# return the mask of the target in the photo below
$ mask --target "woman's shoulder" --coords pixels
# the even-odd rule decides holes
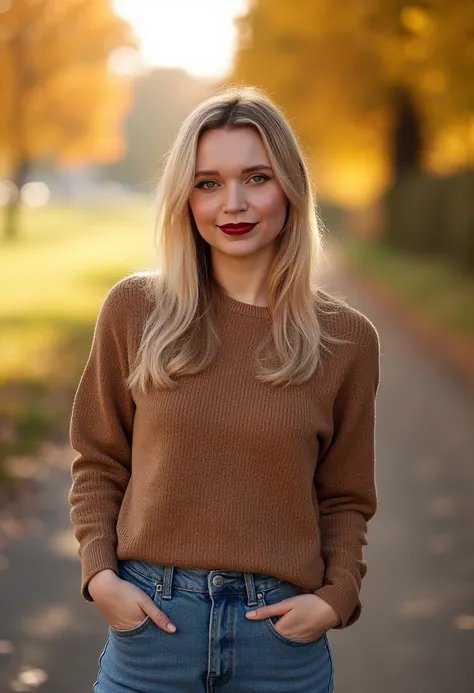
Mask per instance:
[[[121,279],[110,287],[102,303],[97,322],[98,328],[111,329],[120,333],[134,331],[141,332],[145,323],[153,308],[154,303],[153,272],[136,272]]]
[[[372,321],[363,313],[348,303],[345,298],[322,289],[318,289],[316,293],[316,301],[319,321],[323,332],[331,338],[344,341],[363,349],[370,348],[379,348],[379,337],[377,329]]]
[[[139,308],[141,306],[147,307],[153,305],[154,295],[154,283],[156,275],[150,271],[132,273],[124,277],[115,283],[109,290],[104,301],[104,306],[113,309]]]

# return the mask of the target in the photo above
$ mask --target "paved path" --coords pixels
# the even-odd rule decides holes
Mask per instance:
[[[381,365],[382,377],[377,406],[377,483],[379,495],[379,510],[370,526],[369,546],[366,552],[369,568],[363,587],[364,617],[352,629],[331,636],[338,662],[336,693],[471,693],[474,689],[474,395],[446,364],[432,357],[405,332],[403,324],[384,312],[383,306],[355,282],[339,275],[334,283],[353,305],[364,312],[376,325],[381,339]]]
[[[377,460],[380,509],[371,524],[367,553],[370,568],[363,587],[364,615],[358,625],[331,635],[335,656],[336,693],[472,693],[474,686],[474,406],[473,394],[444,365],[428,355],[382,307],[353,280],[334,275],[332,283],[375,323],[380,333],[382,348],[382,380],[378,401]],[[104,643],[106,627],[93,605],[86,604],[79,595],[79,569],[68,518],[69,463],[72,453],[66,448],[45,447],[39,466],[38,490],[21,535],[9,542],[4,552],[9,564],[0,574],[0,692],[35,691],[42,693],[88,693],[95,678],[97,660]],[[10,523],[10,535],[19,530]]]

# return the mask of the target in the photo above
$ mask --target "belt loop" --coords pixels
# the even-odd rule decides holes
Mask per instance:
[[[255,582],[253,573],[249,572],[245,572],[244,576],[247,592],[248,606],[254,606],[258,604],[256,597]]]
[[[164,568],[163,580],[162,599],[171,599],[172,595],[172,586],[174,566],[165,565]]]

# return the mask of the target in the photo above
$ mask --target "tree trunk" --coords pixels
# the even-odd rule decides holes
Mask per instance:
[[[410,93],[405,88],[401,87],[394,92],[394,104],[395,124],[392,141],[392,164],[395,180],[401,179],[405,173],[419,170],[421,167],[423,151],[422,126],[420,115]]]
[[[407,190],[413,186],[422,167],[423,147],[421,116],[409,91],[403,87],[397,87],[393,93],[394,125],[390,147],[391,169],[393,173],[393,180],[386,193],[384,202],[385,226],[385,241],[394,248],[411,251],[412,247],[413,220],[414,210],[407,210]],[[408,212],[411,224],[407,223],[406,216]]]
[[[19,220],[21,203],[20,192],[22,187],[25,182],[29,168],[29,162],[24,158],[19,164],[11,178],[14,187],[9,201],[6,207],[5,228],[4,238],[6,242],[13,242],[18,239],[19,233]]]

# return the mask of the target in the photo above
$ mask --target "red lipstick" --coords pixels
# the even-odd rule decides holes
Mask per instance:
[[[231,223],[220,226],[219,227],[222,231],[228,235],[242,235],[247,233],[251,231],[256,225],[256,223],[238,223],[234,224]]]

